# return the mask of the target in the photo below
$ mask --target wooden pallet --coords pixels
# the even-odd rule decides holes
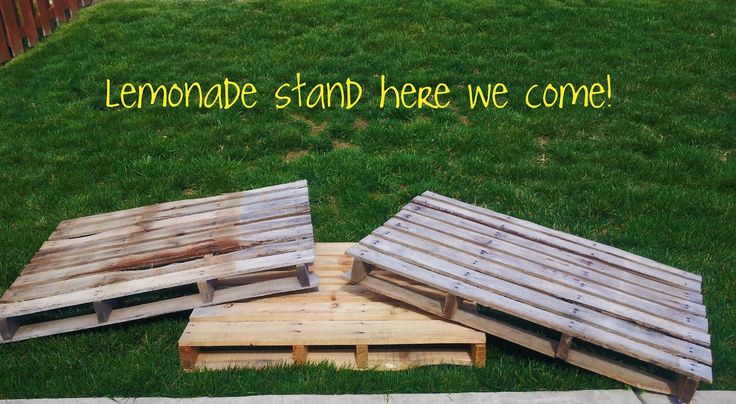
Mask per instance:
[[[112,324],[215,304],[272,294],[315,288],[319,280],[305,268],[314,261],[314,244],[306,180],[282,185],[206,198],[172,202],[93,216],[62,222],[0,299],[0,333],[3,343]],[[267,280],[236,285],[217,282],[228,278],[263,271],[274,271]],[[182,292],[168,290],[191,285],[189,295],[180,296]],[[175,297],[163,298],[166,290]],[[59,309],[67,315],[58,316]]]
[[[345,249],[355,243],[317,243],[316,248],[317,255],[313,269],[320,278],[320,290],[309,294],[292,295],[195,309],[179,342],[182,366],[186,369],[218,369],[236,367],[249,367],[254,368],[282,364],[329,361],[341,367],[391,370],[424,365],[449,364],[483,366],[485,362],[485,334],[422,312],[410,306],[350,284],[341,278],[352,265],[352,259],[344,254]]]
[[[406,206],[395,216],[347,252],[356,259],[350,275],[352,281],[368,289],[411,304],[428,312],[449,317],[458,322],[645,390],[678,395],[687,402],[701,381],[712,382],[710,341],[699,276],[611,247],[432,193],[426,192]],[[572,345],[573,338],[598,346],[671,371],[678,377],[674,380],[646,373],[640,368],[604,358]],[[559,340],[553,340],[492,317],[478,314],[478,304],[561,333]],[[380,268],[445,293],[440,300],[373,274],[372,268]],[[459,305],[462,301],[471,303],[470,308]]]

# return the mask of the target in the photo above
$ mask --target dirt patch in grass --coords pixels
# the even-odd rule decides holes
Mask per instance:
[[[312,135],[315,135],[323,132],[327,126],[327,122],[326,121],[318,124],[313,125],[310,127],[310,131]]]
[[[353,128],[356,130],[361,130],[365,129],[368,125],[368,121],[362,118],[359,118],[355,120],[353,124]]]
[[[465,126],[469,126],[470,122],[468,117],[463,115],[459,117],[459,121]]]
[[[305,123],[309,126],[311,135],[315,135],[321,133],[322,133],[327,126],[328,122],[326,121],[319,123],[302,115],[296,114],[291,114],[291,117],[296,120]]]
[[[283,159],[287,162],[291,162],[300,159],[310,153],[306,150],[295,150],[297,151],[292,151],[286,154],[285,158]]]
[[[332,145],[334,149],[343,149],[351,147],[355,146],[354,145],[348,142],[340,140],[336,140],[332,142]]]

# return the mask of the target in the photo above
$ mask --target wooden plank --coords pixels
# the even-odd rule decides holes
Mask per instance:
[[[656,365],[705,381],[712,381],[712,372],[710,367],[697,362],[679,357],[645,344],[574,319],[577,315],[567,318],[485,290],[427,270],[364,248],[353,248],[347,251],[349,255],[400,275],[423,283],[446,292],[450,291],[461,297],[558,331],[567,333],[575,337]]]
[[[611,254],[628,260],[691,279],[699,282],[703,280],[700,275],[688,272],[623,250],[601,243],[539,225],[534,223],[495,212],[491,210],[470,204],[427,191],[422,196],[458,205],[475,211],[484,214],[537,231],[544,233],[575,243]]]
[[[80,235],[71,235],[49,241],[42,246],[41,253],[48,256],[60,248],[86,249],[88,245],[100,248],[100,243],[107,245],[117,245],[124,243],[143,241],[160,239],[176,235],[180,232],[184,234],[220,230],[228,225],[253,223],[268,218],[274,219],[284,217],[293,216],[293,210],[298,209],[302,215],[309,210],[308,197],[304,196],[296,199],[272,201],[265,204],[257,204],[190,214],[186,216],[179,216],[154,220],[141,220],[126,224],[122,227],[104,230],[93,229],[89,231],[79,231]]]
[[[490,216],[477,213],[460,206],[424,197],[416,197],[412,202],[436,210],[452,214],[496,229],[505,231],[538,243],[552,246],[615,266],[619,269],[633,272],[656,279],[661,282],[700,293],[701,289],[699,281],[674,273],[640,265],[634,265],[630,262],[621,258],[601,251],[594,251],[590,248],[538,232],[531,231],[520,226],[498,220]]]
[[[568,355],[567,362],[574,365],[622,382],[631,386],[663,394],[674,394],[677,390],[674,382],[651,374],[632,366],[610,360],[572,347]],[[479,314],[473,310],[460,309],[453,320],[474,328],[551,357],[555,356],[555,349],[557,342],[537,334]],[[360,285],[370,290],[410,304],[423,310],[436,315],[441,315],[441,301],[420,294],[372,276],[367,276]]]
[[[301,287],[295,277],[281,279],[219,290],[212,302],[208,303],[203,303],[199,294],[185,296],[138,305],[114,309],[105,323],[99,323],[96,314],[85,315],[25,325],[21,325],[11,340],[3,338],[2,343],[20,341],[32,338],[70,332],[99,327],[105,325],[115,324],[187,310],[208,305],[216,305],[234,301],[290,292],[310,290],[318,286],[319,280],[316,275],[309,281],[313,286],[306,288]]]
[[[311,223],[287,228],[260,232],[253,234],[238,234],[229,240],[222,241],[216,240],[174,248],[155,250],[159,253],[152,254],[149,252],[133,253],[125,257],[111,259],[73,266],[61,267],[57,269],[26,274],[23,274],[14,281],[13,287],[36,285],[78,277],[83,275],[114,271],[137,270],[162,266],[214,253],[226,253],[246,249],[253,246],[273,244],[310,237],[312,233]]]
[[[447,364],[458,365],[472,365],[466,345],[436,347],[420,345],[416,346],[390,347],[371,347],[365,369],[388,371],[400,370],[422,366]],[[210,350],[201,352],[198,357],[194,369],[220,370],[238,368],[248,368],[261,369],[265,367],[293,364],[293,355],[290,348],[287,352],[277,348],[270,350],[260,349],[255,351],[244,348],[239,350],[215,351]],[[325,361],[333,363],[338,368],[348,367],[357,369],[354,349],[326,349],[314,346],[309,348],[309,362],[320,363]]]
[[[29,46],[34,46],[38,44],[39,38],[37,28],[35,22],[35,17],[33,11],[33,6],[31,0],[16,0],[22,17],[22,28]]]
[[[51,8],[49,0],[36,0],[36,5],[37,3],[39,21],[41,26],[43,35],[47,36],[51,35],[52,31],[51,20],[52,22]]]
[[[158,221],[147,223],[145,227],[139,225],[135,225],[112,231],[82,237],[57,239],[46,242],[34,257],[31,263],[36,264],[56,258],[78,255],[84,253],[118,249],[130,244],[139,244],[174,237],[217,231],[221,231],[233,226],[250,225],[269,220],[299,216],[309,213],[309,205],[306,197],[269,206],[268,209],[261,209],[243,212],[241,208],[219,210],[205,215],[197,214],[184,217],[177,217],[175,221]]]
[[[402,322],[391,320],[376,320],[372,321],[354,320],[336,321],[330,324],[329,330],[325,330],[325,321],[296,320],[284,321],[214,322],[190,322],[180,342],[182,345],[215,347],[250,346],[265,346],[314,345],[327,346],[354,345],[358,344],[369,345],[436,344],[452,344],[481,343],[485,341],[485,336],[472,329],[455,326],[449,328],[445,322],[432,319]]]
[[[250,204],[262,204],[271,201],[307,195],[306,180],[275,187],[270,187],[203,198],[169,202],[124,210],[72,219],[61,222],[58,227],[59,233],[58,237],[69,237],[83,235],[79,233],[109,230],[139,223],[139,220],[154,221],[210,212],[214,210],[233,208]]]
[[[7,36],[7,37],[13,56],[18,56],[24,52],[24,47],[22,39],[22,33],[18,16],[12,0],[0,0],[0,12]]]
[[[406,321],[438,319],[438,318],[419,312],[407,305],[387,299],[370,291],[370,296],[356,299],[362,295],[347,296],[351,291],[341,291],[337,293],[323,294],[315,292],[304,295],[281,296],[244,303],[237,303],[219,306],[215,306],[194,310],[189,319],[192,322],[223,322],[280,321],[304,318],[314,321],[334,321],[357,320],[369,321],[380,320]],[[320,271],[320,290],[324,289],[324,283],[330,280]],[[374,295],[381,297],[379,300]]]
[[[636,288],[636,293],[653,301],[666,300],[673,300],[685,308],[698,307],[700,313],[705,314],[701,295],[642,276],[617,269],[543,244],[535,243],[520,237],[484,226],[480,224],[414,204],[409,204],[396,218],[453,235],[477,245],[484,246],[487,252],[495,251],[525,259],[544,265],[549,265],[563,271],[567,268],[571,271],[576,271],[576,275],[601,280],[603,284],[613,283],[621,289]],[[580,267],[583,271],[575,270]]]
[[[53,7],[55,16],[58,23],[64,22],[68,19],[66,15],[67,4],[67,0],[53,0]]]

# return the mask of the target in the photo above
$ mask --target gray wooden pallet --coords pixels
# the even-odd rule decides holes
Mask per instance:
[[[309,274],[307,266],[314,261],[314,244],[306,180],[287,184],[212,197],[166,203],[93,216],[62,222],[0,299],[0,334],[3,343],[112,324],[215,304],[278,293],[316,288],[317,276]],[[165,299],[154,297],[155,301],[122,307],[117,305],[124,298],[195,284],[199,293]],[[222,287],[220,281],[248,274],[287,268],[266,281]],[[40,321],[34,318],[38,313],[91,305],[95,313]]]
[[[432,193],[427,192],[415,199],[390,220],[347,252],[356,259],[350,275],[352,281],[367,288],[535,350],[640,388],[670,394],[676,393],[687,402],[701,381],[712,382],[710,339],[699,276],[605,245]],[[640,369],[594,355],[572,345],[575,338],[671,371],[680,376],[672,380],[648,374]],[[553,341],[478,313],[474,305],[482,305],[559,332],[561,339]],[[380,268],[445,293],[445,299],[437,300],[372,274],[372,268]],[[473,305],[463,309],[462,301]]]

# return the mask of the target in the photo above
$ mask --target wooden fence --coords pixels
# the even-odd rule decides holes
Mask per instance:
[[[92,4],[93,0],[0,0],[0,64],[20,54],[27,48],[35,46],[40,39],[51,34],[54,28],[63,22],[75,16],[79,8]]]

